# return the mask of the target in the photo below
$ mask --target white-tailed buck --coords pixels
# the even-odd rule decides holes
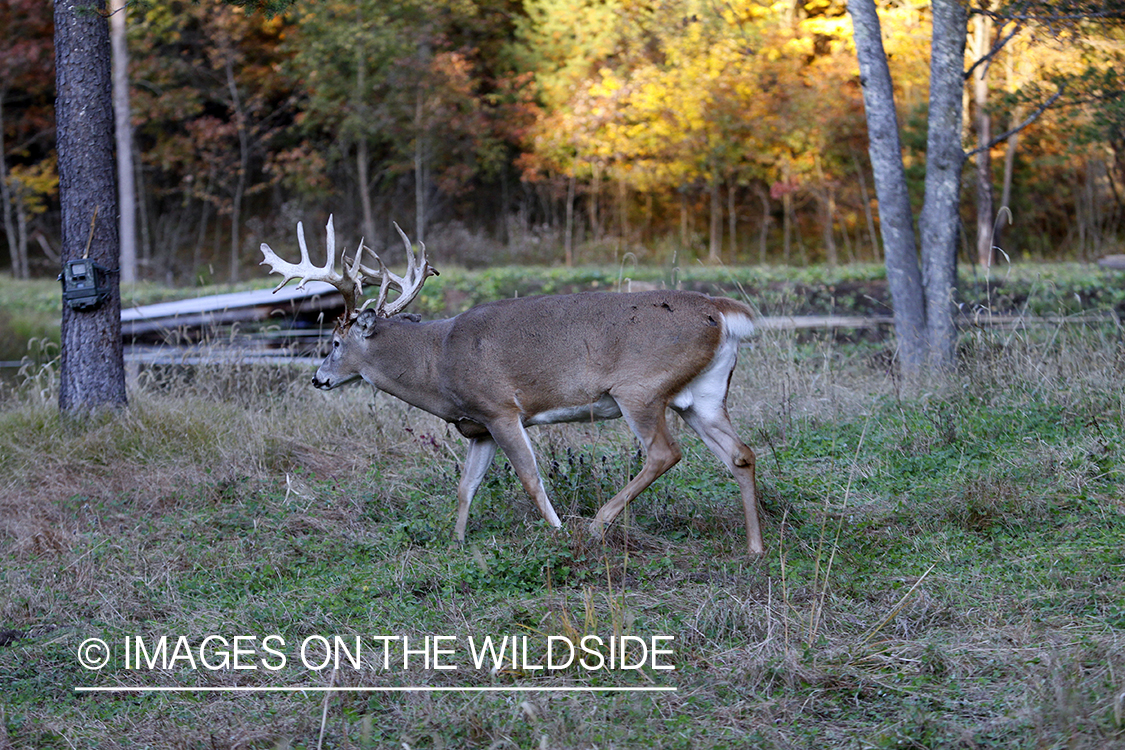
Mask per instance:
[[[373,252],[377,268],[364,265],[362,240],[353,260],[337,273],[334,230],[331,217],[327,226],[327,262],[320,268],[310,261],[301,223],[297,225],[301,259],[297,265],[282,260],[263,243],[264,264],[285,278],[277,289],[292,279],[327,281],[342,292],[347,309],[334,330],[331,351],[312,379],[316,388],[332,389],[361,377],[374,387],[452,423],[470,442],[458,489],[457,538],[463,541],[471,501],[500,446],[548,524],[562,526],[547,496],[526,429],[533,425],[624,417],[644,448],[647,456],[641,471],[596,513],[590,530],[601,534],[631,500],[680,460],[681,452],[667,428],[666,410],[673,408],[732,472],[741,490],[749,553],[764,552],[756,506],[755,453],[738,439],[729,419],[725,402],[740,340],[753,332],[751,309],[737,301],[690,292],[589,293],[509,299],[482,304],[450,319],[421,322],[417,316],[399,314],[416,297],[427,277],[438,273],[426,262],[424,245],[417,256],[400,228],[409,265],[404,277],[393,275]],[[379,296],[358,308],[364,280],[380,283]],[[391,302],[386,298],[390,287],[400,294]]]

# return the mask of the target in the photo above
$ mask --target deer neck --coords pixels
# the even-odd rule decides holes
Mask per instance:
[[[412,405],[452,422],[458,418],[453,405],[439,387],[438,364],[444,335],[449,326],[445,320],[422,323],[394,320],[388,320],[378,334],[368,339],[366,363],[360,373],[363,378],[376,388]]]

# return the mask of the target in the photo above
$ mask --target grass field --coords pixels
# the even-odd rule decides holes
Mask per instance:
[[[587,536],[586,521],[639,467],[637,447],[622,422],[538,429],[532,434],[563,531],[546,527],[501,457],[475,500],[464,547],[451,542],[461,438],[441,422],[363,387],[316,393],[305,370],[256,367],[143,372],[126,411],[79,422],[59,420],[49,353],[0,393],[0,735],[0,747],[343,748],[1125,748],[1125,339],[1119,326],[1108,325],[967,331],[957,374],[920,385],[896,380],[887,343],[847,344],[768,331],[743,350],[729,399],[733,421],[758,454],[767,554],[747,558],[736,486],[691,432],[677,422],[685,460],[640,497],[602,542]],[[81,692],[76,687],[307,687],[305,692]],[[594,635],[586,663],[547,670],[544,650]],[[643,668],[596,668],[614,637],[628,636],[630,667],[643,644],[650,652]],[[515,659],[475,666],[473,648],[505,636],[520,639]],[[336,636],[351,649],[361,637],[362,663],[321,666],[322,641]],[[327,687],[536,688],[517,692],[316,692]],[[100,671],[83,668],[97,638],[109,645],[110,661]],[[546,691],[561,688],[669,688],[675,691]],[[427,656],[455,669],[424,669]]]

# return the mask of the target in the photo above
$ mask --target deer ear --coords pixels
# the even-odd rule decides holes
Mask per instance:
[[[369,309],[361,312],[355,321],[355,325],[362,336],[366,338],[374,334],[380,318],[374,310]]]

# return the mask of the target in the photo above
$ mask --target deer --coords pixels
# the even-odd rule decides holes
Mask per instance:
[[[404,309],[416,298],[427,278],[439,274],[427,261],[423,242],[416,253],[407,235],[394,223],[406,249],[406,275],[394,275],[362,239],[350,263],[341,252],[341,271],[336,270],[336,238],[331,216],[326,227],[326,263],[320,267],[311,262],[301,221],[296,225],[301,261],[288,263],[262,242],[263,265],[282,278],[274,293],[296,278],[300,289],[311,280],[328,282],[341,293],[346,308],[334,326],[330,351],[311,380],[316,389],[331,390],[361,379],[375,388],[450,423],[469,443],[457,490],[456,538],[464,544],[471,502],[500,448],[545,521],[557,530],[563,524],[547,496],[527,428],[539,425],[624,418],[645,451],[642,469],[598,510],[588,529],[599,538],[632,500],[681,460],[682,453],[669,429],[667,410],[674,410],[731,472],[739,487],[744,511],[748,554],[764,553],[759,521],[755,452],[738,438],[725,405],[740,341],[754,333],[753,312],[744,302],[687,291],[597,292],[511,298],[483,303],[451,318],[425,321]],[[379,283],[379,294],[362,302],[364,283]],[[376,267],[365,263],[365,251],[371,254]]]

